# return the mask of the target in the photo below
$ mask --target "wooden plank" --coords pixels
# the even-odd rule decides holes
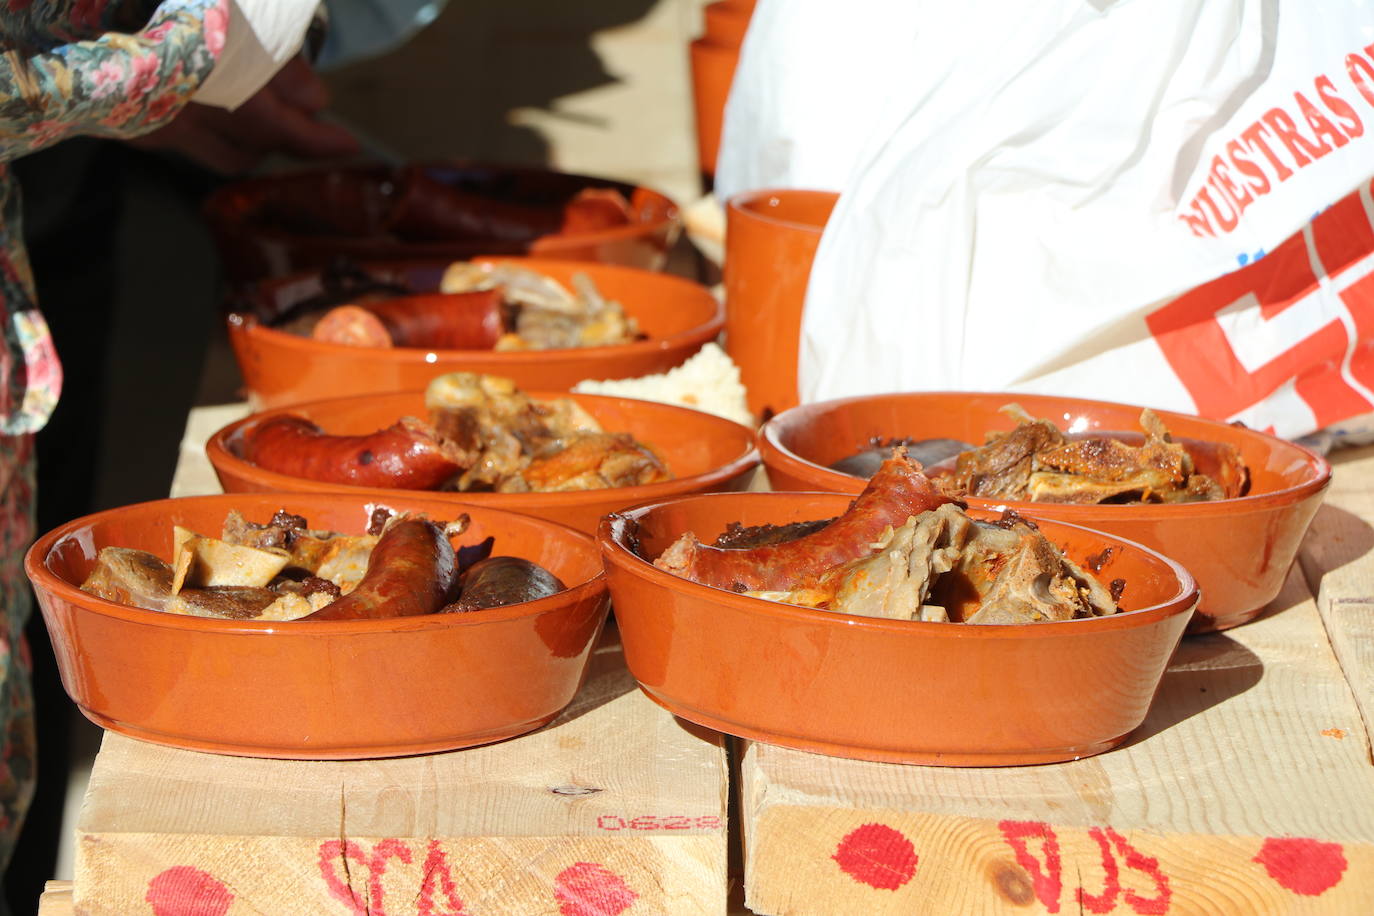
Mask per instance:
[[[250,411],[247,403],[237,402],[229,404],[193,408],[189,414],[182,440],[170,492],[173,497],[219,493],[223,490],[205,452],[205,446],[209,438],[219,429],[248,415]]]
[[[1362,713],[1366,736],[1374,730],[1374,568],[1371,564],[1374,533],[1374,446],[1338,451],[1331,456],[1335,468],[1332,485],[1299,554],[1299,561],[1316,600],[1330,641]]]
[[[478,749],[393,760],[334,762],[271,761],[217,756],[165,748],[108,733],[96,762],[77,830],[74,903],[85,916],[146,912],[147,901],[162,900],[168,913],[224,901],[223,914],[292,914],[517,913],[586,916],[665,913],[725,914],[727,890],[727,764],[720,736],[682,724],[636,690],[614,638],[597,648],[587,684],[559,720],[534,734]]]
[[[46,885],[38,905],[38,916],[74,916],[75,912],[72,899],[72,883],[68,881],[49,880]]]
[[[1358,709],[1324,634],[1318,610],[1296,569],[1266,617],[1228,633],[1186,639],[1170,667],[1148,719],[1126,747],[1096,757],[1056,766],[986,769],[907,767],[826,758],[756,743],[743,747],[740,793],[748,906],[763,914],[1016,913],[1374,913],[1374,778]]]

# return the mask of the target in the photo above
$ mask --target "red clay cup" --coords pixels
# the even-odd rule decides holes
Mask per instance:
[[[766,189],[738,194],[728,201],[724,280],[726,295],[726,350],[739,366],[750,410],[762,420],[798,404],[797,362],[802,313],[811,267],[823,229],[839,196],[835,192],[791,189]]]
[[[713,176],[720,145],[724,110],[738,61],[739,45],[717,43],[707,37],[691,42],[690,56],[697,144],[700,170],[705,175]]]
[[[715,44],[739,48],[744,38],[752,16],[753,4],[738,3],[727,0],[719,0],[706,6],[702,9],[704,26],[703,38]]]

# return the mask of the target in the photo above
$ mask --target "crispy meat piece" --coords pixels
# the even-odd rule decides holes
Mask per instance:
[[[816,585],[787,592],[750,592],[757,596],[859,616],[991,624],[1018,624],[1109,615],[1117,611],[1113,596],[1100,583],[1069,560],[1032,525],[1018,516],[995,523],[971,520],[960,506],[950,503],[912,518],[896,530],[888,529],[869,555],[828,572]]]
[[[725,532],[716,539],[712,546],[719,548],[734,549],[746,549],[756,547],[783,544],[811,534],[822,529],[835,519],[820,520],[777,525],[744,526],[738,522],[729,523]]]
[[[940,487],[946,493],[995,498],[1081,504],[1143,502],[1182,502],[1215,499],[1241,494],[1249,478],[1233,447],[1210,445],[1204,450],[1220,477],[1234,486],[1232,493],[1215,478],[1198,471],[1188,448],[1172,439],[1159,416],[1146,408],[1139,419],[1146,436],[1140,445],[1108,435],[1074,438],[1066,437],[1048,421],[1033,418],[1013,404],[1003,410],[1022,420],[1012,431],[991,435],[986,446],[958,455],[952,473],[938,477]]]

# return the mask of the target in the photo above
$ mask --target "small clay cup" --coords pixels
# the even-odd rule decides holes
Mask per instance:
[[[494,535],[496,553],[524,557],[548,568],[569,588],[542,600],[482,611],[377,620],[264,622],[201,618],[140,609],[100,599],[79,589],[102,546],[144,549],[170,560],[174,524],[217,537],[227,512],[236,508],[252,521],[265,522],[279,508],[302,515],[312,527],[357,534],[367,529],[369,499],[351,494],[239,494],[192,497],[135,504],[74,520],[42,536],[25,556],[25,570],[33,584],[55,652],[64,688],[85,715],[101,727],[155,743],[213,753],[299,759],[337,759],[410,755],[478,745],[528,732],[550,721],[570,702],[584,677],[590,652],[608,611],[604,578],[592,538],[560,525],[527,516],[399,491],[380,501],[383,505],[448,521],[467,511],[472,525],[454,543],[473,544]]]
[[[810,190],[776,189],[745,192],[731,198],[727,204],[726,257],[724,267],[726,302],[725,348],[740,368],[751,412],[764,419],[798,404],[797,366],[802,314],[811,267],[823,229],[839,196],[834,192]]]
[[[974,625],[867,618],[785,605],[699,584],[658,569],[650,561],[687,530],[709,544],[731,524],[779,524],[837,516],[850,505],[847,494],[743,493],[686,497],[619,512],[603,521],[598,535],[629,668],[649,697],[685,719],[734,735],[818,753],[884,762],[966,766],[1017,765],[1070,760],[1099,753],[1120,744],[1143,720],[1197,598],[1197,587],[1183,567],[1135,543],[1068,524],[1043,521],[1042,532],[1079,564],[1113,547],[1098,575],[1104,580],[1125,579],[1121,613],[1108,617],[1023,625]],[[974,517],[995,518],[1001,514],[974,510]]]
[[[720,146],[724,111],[738,61],[739,45],[717,43],[708,37],[692,41],[689,51],[693,91],[693,97],[699,166],[703,176],[713,177]]]
[[[708,41],[718,45],[738,48],[742,44],[752,16],[753,4],[718,0],[702,8],[704,28],[702,37]]]
[[[1277,595],[1304,535],[1323,498],[1332,473],[1328,461],[1300,446],[1244,427],[1166,411],[1156,411],[1174,437],[1234,445],[1250,473],[1250,490],[1241,498],[1167,505],[1075,505],[968,498],[970,506],[989,508],[1008,506],[1027,516],[1065,521],[1137,541],[1185,565],[1201,586],[1202,600],[1189,632],[1223,630],[1254,619]],[[804,405],[778,415],[760,428],[759,445],[772,487],[777,490],[822,490],[858,494],[866,481],[831,469],[829,464],[863,449],[872,437],[949,438],[980,445],[988,432],[1012,429],[1016,422],[999,409],[1012,402],[1068,431],[1139,431],[1140,407],[1085,399],[1008,393],[924,392],[854,397]]]

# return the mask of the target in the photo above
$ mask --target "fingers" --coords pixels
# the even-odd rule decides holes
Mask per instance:
[[[245,143],[251,144],[263,151],[281,151],[301,158],[318,159],[347,156],[358,152],[358,142],[345,128],[318,119],[314,111],[300,107],[278,92],[274,85],[270,84],[234,113],[235,124]]]
[[[174,151],[207,169],[222,175],[235,175],[248,171],[261,159],[262,150],[238,143],[231,130],[226,131],[228,114],[220,109],[191,102],[169,123],[154,131],[130,141],[132,145],[142,148]]]
[[[271,91],[287,104],[308,113],[316,113],[325,109],[329,104],[330,96],[327,85],[311,66],[302,57],[296,57],[283,66],[267,85]]]

